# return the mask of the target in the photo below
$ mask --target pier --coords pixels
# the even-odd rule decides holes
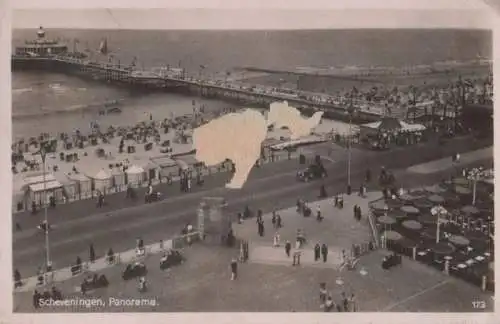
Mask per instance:
[[[326,118],[345,120],[350,118],[349,110],[351,105],[356,113],[352,116],[353,122],[365,122],[379,120],[381,116],[386,115],[386,110],[383,106],[325,94],[278,88],[261,85],[251,85],[239,82],[230,82],[222,80],[213,80],[197,78],[183,73],[175,75],[164,70],[157,72],[139,70],[132,66],[126,66],[109,62],[105,63],[70,57],[63,55],[52,55],[36,57],[21,55],[12,55],[12,70],[45,70],[75,75],[84,78],[130,88],[139,91],[167,91],[208,98],[227,100],[256,107],[267,107],[270,103],[278,101],[286,101],[301,110],[304,114],[309,115],[317,111],[323,111]],[[393,117],[404,118],[405,110],[393,113],[402,115]]]

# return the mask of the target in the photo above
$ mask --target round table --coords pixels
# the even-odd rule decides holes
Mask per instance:
[[[389,225],[396,223],[396,221],[394,218],[385,215],[378,218],[377,221],[382,224]]]
[[[482,261],[486,260],[485,259],[483,256],[479,255],[475,257],[476,260],[481,262]]]
[[[489,252],[485,252],[484,254],[487,258],[488,257],[491,255]]]
[[[472,230],[468,230],[470,231],[465,232],[465,236],[470,240],[479,241],[484,240],[488,240],[488,236],[482,232],[480,231]]]
[[[467,265],[462,263],[460,264],[459,265],[458,263],[457,268],[462,269],[468,268],[467,267]]]
[[[410,239],[405,237],[401,238],[403,239],[398,240],[398,244],[401,246],[405,248],[412,248],[417,246],[418,244]]]
[[[417,214],[419,213],[419,209],[413,206],[405,205],[399,209],[407,214]]]
[[[441,242],[436,244],[432,247],[432,249],[433,251],[438,254],[444,254],[448,255],[454,252],[455,250],[455,249],[451,244],[443,243],[445,242]]]
[[[478,214],[480,211],[476,207],[469,205],[461,208],[461,210],[463,213],[470,214]]]
[[[466,237],[459,235],[452,235],[448,240],[452,243],[456,245],[465,246],[469,245],[470,243],[470,242]]]
[[[427,198],[430,202],[434,203],[439,204],[443,203],[445,200],[442,196],[438,195],[432,195]]]
[[[384,235],[387,240],[397,241],[402,239],[403,237],[400,233],[393,231],[385,231],[383,235]]]
[[[453,257],[448,255],[443,258],[443,259],[448,261],[453,260]]]
[[[408,229],[413,230],[420,230],[422,228],[422,224],[414,220],[407,220],[402,223],[402,226]]]
[[[461,186],[456,186],[455,185],[454,190],[457,194],[466,195],[467,195],[471,194],[471,190],[465,187]]]

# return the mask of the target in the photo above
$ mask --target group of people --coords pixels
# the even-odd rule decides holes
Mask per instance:
[[[357,306],[357,301],[353,292],[349,298],[345,292],[341,292],[341,301],[337,302],[338,303],[334,302],[332,295],[328,291],[325,283],[320,283],[320,287],[319,296],[321,305],[320,307],[324,309],[325,312],[331,312],[335,311],[342,312],[356,312],[358,307]]]

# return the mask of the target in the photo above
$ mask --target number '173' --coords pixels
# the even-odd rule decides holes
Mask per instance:
[[[486,307],[486,302],[484,301],[472,301],[472,307],[475,309],[485,309]]]

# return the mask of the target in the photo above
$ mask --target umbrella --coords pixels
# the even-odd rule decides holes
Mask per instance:
[[[386,202],[388,207],[391,209],[393,208],[397,208],[402,206],[402,202],[398,200],[393,200],[391,199]]]
[[[427,225],[434,224],[436,224],[437,218],[437,217],[427,213],[418,217],[419,222],[420,222]]]
[[[396,223],[396,220],[393,218],[385,215],[378,218],[377,221],[382,224],[389,225]]]
[[[383,199],[373,202],[370,206],[372,206],[370,207],[376,210],[388,210],[388,206],[387,205]]]
[[[409,194],[404,194],[400,196],[399,199],[403,201],[407,201],[408,202],[413,200],[417,198],[417,197],[414,196]]]
[[[402,226],[408,229],[415,230],[420,230],[422,228],[422,224],[414,220],[407,220],[402,223]]]
[[[431,202],[439,204],[444,202],[444,198],[442,196],[438,195],[432,195],[427,198],[430,202]]]
[[[405,237],[404,237],[400,240],[398,240],[398,244],[402,247],[407,248],[412,248],[418,245],[417,244],[417,243],[410,239]]]
[[[436,194],[441,193],[447,190],[437,185],[432,185],[434,186],[429,186],[424,188],[424,190],[430,193],[434,193]]]
[[[465,246],[469,245],[470,241],[465,237],[460,235],[452,235],[448,240],[452,243],[456,245]]]
[[[401,211],[402,211],[408,214],[417,214],[419,213],[419,209],[415,207],[407,205],[400,207]]]
[[[452,244],[442,242],[435,244],[431,249],[436,253],[440,254],[444,254],[448,255],[454,252],[455,250],[455,249]]]
[[[468,214],[478,214],[479,212],[479,211],[476,207],[469,205],[467,206],[465,206],[462,208],[461,209],[462,212]]]
[[[397,241],[402,239],[403,237],[400,233],[393,231],[385,231],[383,235],[384,235],[387,240]]]
[[[471,230],[466,232],[464,234],[468,239],[477,241],[482,240],[486,240],[488,239],[487,235],[481,232],[482,231]]]
[[[465,179],[467,178],[460,177],[458,178],[453,179],[453,183],[456,185],[465,186],[469,185],[469,180]]]
[[[455,185],[454,190],[457,194],[466,195],[467,195],[471,194],[471,190],[465,187],[461,186],[456,186]]]
[[[400,210],[394,210],[389,213],[391,217],[398,219],[402,219],[407,217],[407,215],[403,212]]]
[[[432,203],[427,200],[423,199],[420,199],[413,202],[413,203],[415,207],[423,209],[427,208],[431,208],[433,205]]]

